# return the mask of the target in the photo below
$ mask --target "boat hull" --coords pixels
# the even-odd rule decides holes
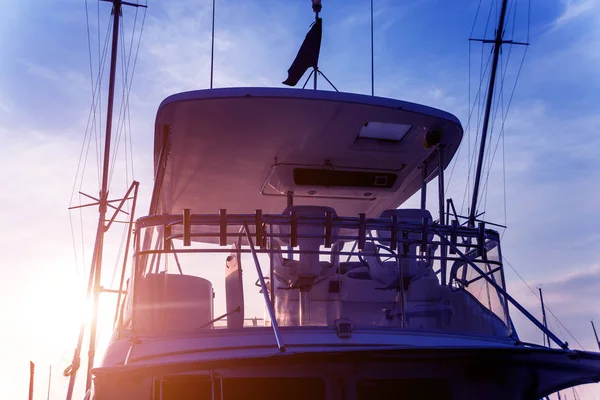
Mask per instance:
[[[600,380],[600,354],[527,346],[523,344],[473,338],[440,336],[438,345],[425,347],[416,345],[409,335],[378,336],[380,343],[343,343],[343,339],[311,344],[302,342],[302,333],[295,336],[287,334],[288,344],[283,352],[274,345],[258,345],[247,347],[210,347],[214,340],[204,338],[207,348],[185,350],[171,341],[139,343],[137,350],[131,351],[126,365],[105,366],[94,370],[94,399],[212,399],[213,392],[218,399],[253,399],[261,392],[261,399],[280,399],[291,400],[305,398],[330,400],[383,398],[390,390],[403,398],[472,399],[536,399],[566,387]],[[250,333],[244,342],[250,343],[253,336],[264,337]],[[229,334],[224,333],[218,341],[223,344]],[[421,344],[427,342],[425,335],[419,335]],[[392,336],[396,337],[395,344],[389,343]],[[314,331],[310,336],[319,337]]]

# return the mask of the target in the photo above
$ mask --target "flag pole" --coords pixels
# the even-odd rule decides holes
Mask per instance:
[[[310,28],[297,54],[288,71],[288,77],[282,83],[289,86],[296,86],[305,73],[310,69],[310,73],[303,87],[304,88],[313,74],[313,89],[317,89],[318,81],[317,75],[320,74],[329,82],[319,69],[318,60],[321,46],[322,32],[322,19],[319,15],[322,8],[321,4],[321,0],[312,0],[312,9],[315,14],[315,19]]]
[[[312,0],[312,7],[313,11],[315,14],[315,21],[317,21],[319,17],[319,14],[322,8],[321,0]],[[313,89],[317,91],[317,78],[319,70],[318,69],[318,65],[313,66]]]

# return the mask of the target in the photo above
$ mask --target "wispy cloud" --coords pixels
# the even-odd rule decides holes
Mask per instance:
[[[37,65],[28,61],[22,60],[18,61],[25,66],[27,70],[27,72],[37,77],[40,77],[49,80],[57,82],[61,80],[61,75],[55,70],[51,68],[45,66]]]
[[[594,231],[600,192],[593,184],[600,181],[600,162],[598,158],[600,122],[594,88],[597,71],[590,62],[597,54],[597,26],[575,24],[594,14],[599,0],[566,1],[562,15],[554,21],[563,33],[576,28],[585,29],[585,39],[558,49],[553,43],[559,32],[548,34],[545,48],[535,36],[505,129],[509,229],[504,238],[503,251],[532,288],[542,285],[547,303],[579,340],[591,336],[588,319],[599,318],[600,268],[597,263],[598,234]],[[13,228],[3,241],[8,248],[23,249],[23,243],[35,242],[40,256],[23,251],[7,252],[5,264],[28,265],[27,275],[51,261],[64,267],[73,258],[66,210],[88,110],[90,96],[86,47],[81,50],[81,66],[72,72],[60,57],[45,62],[22,55],[18,62],[26,77],[37,85],[36,97],[45,96],[34,108],[28,98],[20,102],[11,97],[0,98],[0,113],[15,113],[9,118],[0,118],[0,137],[7,138],[0,150],[0,168],[16,172],[3,176],[0,203],[6,211],[5,223]],[[164,97],[175,92],[209,87],[211,1],[183,1],[154,5],[148,15],[131,98],[133,139],[139,158],[135,167],[142,184],[141,202],[147,201],[152,181],[152,130],[156,107]],[[376,94],[437,106],[458,115],[466,124],[467,106],[466,57],[460,60],[430,50],[430,46],[441,41],[455,54],[460,54],[463,43],[428,37],[439,29],[432,23],[423,30],[409,30],[410,21],[424,15],[390,0],[376,2],[376,44],[386,51],[376,52]],[[279,86],[313,18],[309,3],[280,1],[223,1],[217,3],[215,62],[215,86]],[[349,4],[350,14],[342,7],[326,7],[323,17],[328,22],[321,57],[324,72],[343,91],[370,92],[369,11],[369,1]],[[503,208],[501,162],[497,163],[492,174],[499,179],[489,182],[488,216],[497,222]],[[539,300],[508,269],[510,291],[538,316]],[[456,171],[450,194],[460,204],[467,172],[464,163]],[[445,2],[438,2],[440,18],[454,18],[455,7],[444,10]],[[82,189],[90,194],[96,190],[93,161],[88,172],[93,181]],[[530,325],[519,320],[518,331],[526,332]],[[531,336],[539,342],[542,336],[532,331]],[[110,192],[116,195],[123,192],[117,187]],[[103,12],[102,24],[110,17]],[[53,42],[64,43],[63,35]],[[19,282],[26,287],[27,276]],[[432,212],[436,211],[432,192]]]
[[[564,3],[564,7],[563,11],[559,17],[554,21],[553,25],[555,29],[560,28],[578,18],[591,13],[598,5],[598,0],[566,0]]]
[[[9,102],[5,100],[0,98],[0,111],[7,114],[12,112],[12,108],[9,103]]]

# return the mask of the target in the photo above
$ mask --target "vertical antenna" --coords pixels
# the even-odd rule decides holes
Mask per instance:
[[[547,329],[547,322],[543,297],[541,285],[538,289],[540,297],[541,307],[543,319],[543,324],[546,329]],[[543,345],[545,346],[547,342],[548,347],[552,347],[551,346],[550,340],[546,332],[543,332]],[[548,395],[543,399],[547,400],[550,400]],[[558,392],[558,395],[560,399],[560,392]]]
[[[47,393],[47,400],[50,400],[50,391],[51,387],[52,369],[52,365],[50,365],[49,370],[48,386]]]
[[[493,60],[488,89],[485,110],[480,147],[477,166],[469,219],[469,225],[473,227],[475,223],[476,209],[483,164],[489,119],[491,110],[497,70],[499,56],[501,47],[504,42],[503,37],[504,27],[507,5],[507,0],[503,0],[497,29],[495,38],[493,42],[494,46]]]
[[[212,5],[212,23],[211,44],[211,52],[210,83],[210,89],[214,88],[213,87],[213,81],[214,59],[214,41],[215,19],[215,0],[213,0]]]
[[[547,327],[547,322],[543,297],[542,288],[540,287],[537,289],[539,290],[541,306],[542,313],[543,319],[543,324],[546,329]],[[546,333],[544,331],[543,333],[543,344],[546,345],[546,341],[548,346],[548,347],[552,347],[549,339]]]
[[[373,20],[373,0],[371,0],[370,3],[370,8],[371,14],[370,12],[371,33],[371,86],[371,93],[373,97],[374,95],[374,40],[373,38],[374,34],[373,29],[374,25]]]
[[[591,321],[590,321],[592,326],[595,337],[599,350],[600,350],[600,340],[599,340],[597,332],[595,327],[594,324],[593,320]]]
[[[34,381],[35,365],[31,360],[30,363],[30,371],[29,390],[29,395],[28,399],[31,400],[33,400],[34,386]]]

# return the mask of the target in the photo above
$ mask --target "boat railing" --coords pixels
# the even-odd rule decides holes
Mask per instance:
[[[379,218],[367,218],[364,213],[354,217],[342,217],[328,211],[321,216],[298,215],[294,210],[287,214],[263,214],[259,209],[253,214],[228,214],[225,209],[216,214],[193,214],[187,209],[180,215],[162,215],[143,217],[137,221],[133,285],[125,320],[133,327],[135,323],[136,281],[148,276],[167,272],[163,265],[169,256],[173,256],[180,275],[185,275],[178,257],[197,253],[228,254],[227,263],[233,257],[252,257],[265,307],[263,326],[272,326],[281,349],[280,326],[334,326],[339,330],[340,321],[347,321],[353,327],[420,329],[468,333],[516,339],[509,316],[509,303],[520,311],[542,330],[542,325],[507,293],[502,265],[499,234],[482,223],[475,226],[460,226],[456,220],[447,225],[432,221],[431,217],[418,220],[403,220],[396,215]],[[215,329],[218,325],[245,327],[243,311],[244,305],[243,287],[240,268],[239,282],[226,281],[227,303],[224,316],[214,318],[212,304],[206,327]],[[559,345],[565,346],[559,339],[550,335]],[[268,274],[262,271],[267,264]],[[240,290],[239,296],[230,294]],[[238,308],[230,306],[238,301]]]

